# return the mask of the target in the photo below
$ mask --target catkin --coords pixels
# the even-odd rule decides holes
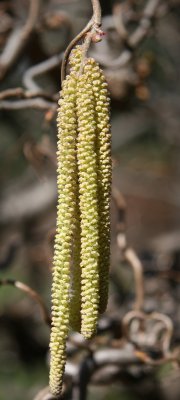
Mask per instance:
[[[76,169],[76,146],[77,126],[75,106],[76,92],[76,78],[71,74],[64,83],[59,104],[60,106],[58,113],[58,150],[57,154],[58,164],[57,178],[58,194],[57,226],[54,249],[53,272],[52,295],[52,323],[50,343],[51,358],[50,369],[50,384],[51,390],[54,395],[60,394],[62,383],[62,377],[64,369],[66,356],[65,355],[66,340],[69,326],[69,316],[70,312],[69,307],[70,277],[70,267],[72,251],[72,239],[76,224]]]
[[[99,312],[103,313],[106,309],[108,298],[109,267],[110,265],[110,205],[111,183],[112,168],[111,157],[111,139],[109,111],[109,98],[106,81],[103,73],[99,66],[94,59],[90,58],[84,68],[84,72],[88,73],[90,77],[95,100],[95,116],[96,124],[97,146],[97,162],[98,184],[99,223],[99,298],[100,296],[99,305]]]
[[[88,340],[96,331],[98,315],[105,310],[108,296],[108,280],[110,257],[110,197],[111,175],[111,140],[109,120],[109,101],[106,83],[103,74],[95,60],[91,59],[85,60],[82,69],[82,46],[77,46],[72,52],[70,58],[70,74],[63,83],[58,113],[58,150],[57,154],[58,164],[57,178],[58,192],[57,226],[54,250],[52,296],[52,323],[50,343],[51,360],[50,365],[50,386],[53,396],[60,396],[66,357],[66,340],[70,327],[74,330],[81,332]]]
[[[107,86],[103,72],[97,63],[93,58],[88,58],[84,67],[84,71],[87,75],[93,91],[94,100],[93,103],[95,108],[96,136],[96,140],[97,146],[96,150],[97,154],[97,166],[98,188],[99,221],[99,313],[101,314],[106,310],[108,298],[109,268],[110,264],[110,205],[111,183],[112,168],[111,157],[111,134],[110,127],[109,96]],[[77,46],[72,52],[70,62],[73,69],[77,72],[79,71],[82,55],[82,51],[81,46]]]
[[[77,90],[77,106],[78,128],[77,161],[78,159],[79,189],[79,195],[81,219],[81,301],[81,314],[82,318],[81,329],[81,333],[87,338],[91,337],[96,329],[98,313],[99,299],[99,280],[98,265],[99,259],[98,236],[98,204],[97,193],[98,189],[97,176],[97,160],[95,148],[96,142],[96,130],[94,102],[92,87],[85,73],[78,79]]]

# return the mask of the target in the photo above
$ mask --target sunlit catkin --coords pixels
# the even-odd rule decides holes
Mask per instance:
[[[98,195],[99,213],[99,289],[99,312],[103,313],[106,309],[108,298],[109,269],[110,263],[110,204],[111,182],[112,169],[111,160],[111,138],[110,123],[109,100],[107,85],[103,72],[95,60],[91,58],[87,62],[83,71],[89,74],[91,80],[92,88],[95,99],[95,118],[96,124],[97,146]]]
[[[57,224],[55,241],[55,245],[53,267],[52,300],[52,323],[50,343],[51,360],[50,363],[50,387],[53,395],[57,396],[61,393],[62,379],[66,357],[66,341],[69,325],[69,312],[70,278],[70,268],[72,252],[72,240],[77,222],[76,217],[76,197],[77,191],[76,186],[76,173],[77,169],[76,152],[77,121],[75,108],[76,90],[76,80],[74,76],[70,74],[64,82],[60,100],[59,102],[60,108],[59,108],[57,121],[58,125],[58,150],[57,154],[58,166],[57,175],[58,197]]]
[[[94,98],[95,116],[96,127],[97,159],[98,192],[99,218],[99,313],[103,313],[106,309],[108,298],[109,269],[110,263],[110,203],[111,181],[112,170],[111,159],[111,136],[110,123],[109,100],[109,96],[104,74],[95,60],[91,58],[88,58],[84,66],[84,73],[88,74],[88,79],[93,91]],[[77,46],[73,51],[71,55],[71,60],[70,60],[72,68],[78,73],[82,58],[82,46]]]
[[[71,67],[71,71],[74,73],[75,73],[79,74],[80,67],[82,60],[82,45],[77,45],[71,52],[69,60],[69,63]]]
[[[109,100],[106,83],[103,73],[94,59],[84,59],[82,46],[77,46],[72,52],[70,58],[70,74],[63,83],[58,113],[58,150],[57,155],[58,167],[57,174],[58,196],[57,225],[54,250],[52,296],[52,323],[50,343],[51,358],[50,363],[50,386],[53,396],[59,396],[61,392],[63,375],[66,357],[66,341],[69,328],[81,332],[88,340],[96,331],[98,315],[106,309],[108,294],[108,281],[110,258],[110,198],[111,176],[111,140],[109,118]]]
[[[99,253],[98,238],[99,234],[98,229],[98,190],[97,167],[96,142],[96,132],[95,109],[92,86],[86,73],[79,77],[77,88],[77,108],[78,130],[77,158],[78,162],[79,186],[79,194],[81,221],[81,315],[82,319],[81,324],[81,332],[86,338],[90,338],[96,330],[99,302],[99,272],[98,268],[99,258]]]

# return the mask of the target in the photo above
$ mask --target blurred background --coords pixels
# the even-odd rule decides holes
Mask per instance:
[[[68,344],[67,387],[64,396],[70,399],[135,400],[141,399],[176,400],[180,399],[179,370],[180,314],[178,304],[180,297],[180,188],[179,184],[180,176],[180,108],[179,95],[180,39],[179,30],[180,0],[141,0],[109,1],[101,0],[104,36],[102,42],[92,45],[89,53],[100,63],[108,82],[111,99],[112,115],[113,182],[112,215],[111,274],[109,304],[106,314],[101,318],[97,336],[88,347],[79,336],[74,335]],[[48,384],[48,355],[51,269],[55,228],[57,195],[56,188],[56,112],[60,86],[60,67],[63,53],[69,43],[85,25],[92,15],[91,0],[1,0],[0,5],[0,206],[0,400],[10,398],[14,400],[49,400],[48,388],[41,392]],[[99,361],[100,356],[105,357],[106,361]],[[127,247],[122,244],[122,239],[127,242]],[[90,351],[96,355],[90,359]],[[115,360],[113,350],[118,354]]]

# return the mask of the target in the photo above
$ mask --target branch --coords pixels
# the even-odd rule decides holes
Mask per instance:
[[[47,93],[41,89],[39,87],[39,91],[37,92],[33,91],[29,91],[25,90],[21,87],[16,87],[18,88],[13,88],[7,89],[1,92],[0,93],[0,100],[3,100],[16,97],[18,98],[18,97],[22,99],[29,99],[36,98],[40,97],[51,101],[56,101],[57,99],[56,100],[57,95],[52,95]]]
[[[129,45],[134,48],[139,44],[140,44],[142,40],[146,37],[152,25],[152,20],[160,3],[160,0],[149,0],[144,10],[143,15],[140,21],[139,25],[135,31],[130,37],[128,41]]]
[[[61,67],[61,81],[62,83],[66,76],[66,70],[68,62],[69,54],[70,56],[71,51],[76,44],[83,38],[85,34],[89,31],[93,24],[93,22],[94,21],[90,20],[83,30],[72,40],[65,51],[64,56]]]
[[[112,196],[114,201],[118,208],[118,221],[117,228],[118,232],[117,237],[117,243],[122,253],[124,258],[132,268],[134,274],[135,284],[135,295],[136,301],[135,299],[134,310],[138,310],[142,309],[144,301],[144,288],[143,271],[143,267],[141,262],[133,249],[129,247],[127,243],[126,232],[126,224],[125,220],[126,216],[126,206],[125,201],[121,193],[117,189],[113,188],[112,191]]]
[[[125,260],[127,261],[132,268],[134,276],[135,282],[136,300],[134,305],[134,309],[140,310],[139,309],[143,308],[144,298],[144,286],[143,271],[143,267],[141,262],[133,248],[127,247],[123,249],[122,248]],[[119,244],[118,237],[117,239],[117,240]]]
[[[47,309],[40,295],[35,291],[27,285],[19,281],[18,281],[11,279],[1,279],[0,282],[0,286],[7,285],[13,286],[20,290],[24,292],[30,297],[39,305],[41,311],[42,317],[45,323],[50,326],[51,324],[51,320]]]
[[[101,26],[101,8],[99,0],[91,0],[92,4],[93,12],[93,20],[95,24],[96,24],[98,28],[99,27]]]
[[[9,37],[2,54],[0,57],[0,79],[2,79],[13,64],[14,62],[25,45],[35,26],[39,12],[40,8],[40,0],[30,0],[29,11],[28,17],[26,22],[24,26],[18,27],[16,27]]]
[[[4,100],[0,101],[0,109],[3,110],[16,110],[32,108],[31,109],[41,110],[45,111],[50,109],[52,110],[56,110],[57,106],[56,102],[51,102],[46,100],[41,97],[36,97],[36,98],[21,100],[14,101],[8,100]]]
[[[91,0],[92,4],[93,11],[93,15],[92,17],[85,27],[70,43],[67,48],[65,52],[64,57],[61,68],[61,80],[62,82],[65,78],[66,74],[66,70],[69,56],[72,49],[89,31],[89,35],[87,35],[86,41],[85,43],[84,52],[80,69],[80,74],[82,71],[82,65],[86,54],[89,48],[90,44],[92,40],[97,41],[101,40],[102,31],[99,29],[101,25],[101,9],[99,0]],[[98,35],[98,39],[94,37],[95,33],[99,34]]]
[[[52,394],[50,392],[49,387],[47,387],[43,389],[39,392],[38,393],[35,397],[34,400],[55,400],[54,396],[52,396]]]
[[[169,355],[170,344],[173,332],[173,325],[171,319],[166,315],[162,313],[154,312],[147,314],[141,311],[137,310],[132,310],[125,315],[123,319],[122,324],[125,336],[131,341],[130,332],[131,325],[134,319],[135,320],[139,321],[139,325],[135,326],[136,331],[134,332],[136,338],[133,341],[141,347],[146,343],[148,347],[148,340],[150,335],[153,334],[153,344],[155,348],[158,344],[159,338],[159,334],[163,332],[163,336],[161,340],[162,342],[162,351],[165,358]],[[146,330],[146,322],[150,321],[154,323],[154,327],[152,326]],[[143,334],[143,344],[142,341],[142,336]],[[158,324],[160,321],[161,325]]]
[[[97,61],[103,66],[107,68],[114,69],[125,67],[130,61],[133,57],[134,53],[134,51],[137,47],[148,34],[151,27],[152,26],[153,18],[155,15],[158,7],[160,3],[160,0],[149,0],[143,12],[143,14],[138,26],[135,31],[131,34],[129,39],[127,35],[125,39],[125,44],[127,47],[120,55],[119,57],[114,60],[111,60],[111,62],[107,62],[106,58],[102,57],[102,55],[98,55],[97,53],[96,57]]]
[[[64,53],[61,53],[50,58],[28,69],[25,73],[23,77],[23,82],[27,90],[20,87],[7,89],[1,92],[0,92],[0,109],[10,109],[14,110],[24,108],[32,108],[44,110],[49,109],[55,109],[55,103],[57,99],[57,95],[52,95],[45,92],[39,85],[34,82],[34,77],[38,76],[45,73],[50,70],[58,66],[62,59]],[[9,100],[10,97],[20,97],[24,99],[34,99],[30,101],[19,100],[13,101]],[[8,99],[7,101],[1,101],[1,100]],[[47,100],[53,101],[52,103],[48,101]]]
[[[53,56],[46,60],[28,69],[25,73],[23,77],[23,83],[26,88],[31,92],[29,93],[34,93],[38,94],[40,91],[42,94],[43,89],[36,83],[34,82],[34,78],[49,71],[54,68],[57,67],[62,60],[63,56],[63,53],[61,53],[58,55]]]

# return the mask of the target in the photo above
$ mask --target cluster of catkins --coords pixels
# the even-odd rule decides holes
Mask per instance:
[[[52,298],[52,324],[50,344],[51,357],[50,366],[50,387],[53,395],[58,396],[61,390],[66,357],[66,339],[70,328],[79,332],[88,339],[95,333],[99,314],[105,312],[108,296],[108,278],[110,258],[110,199],[111,177],[111,138],[109,118],[109,100],[107,86],[102,70],[93,58],[88,58],[84,60],[83,70],[80,74],[80,69],[82,62],[82,46],[77,46],[72,52],[70,58],[70,73],[63,82],[58,111],[58,150],[57,154],[58,164],[57,178],[58,192],[57,227],[55,242],[53,269]]]

